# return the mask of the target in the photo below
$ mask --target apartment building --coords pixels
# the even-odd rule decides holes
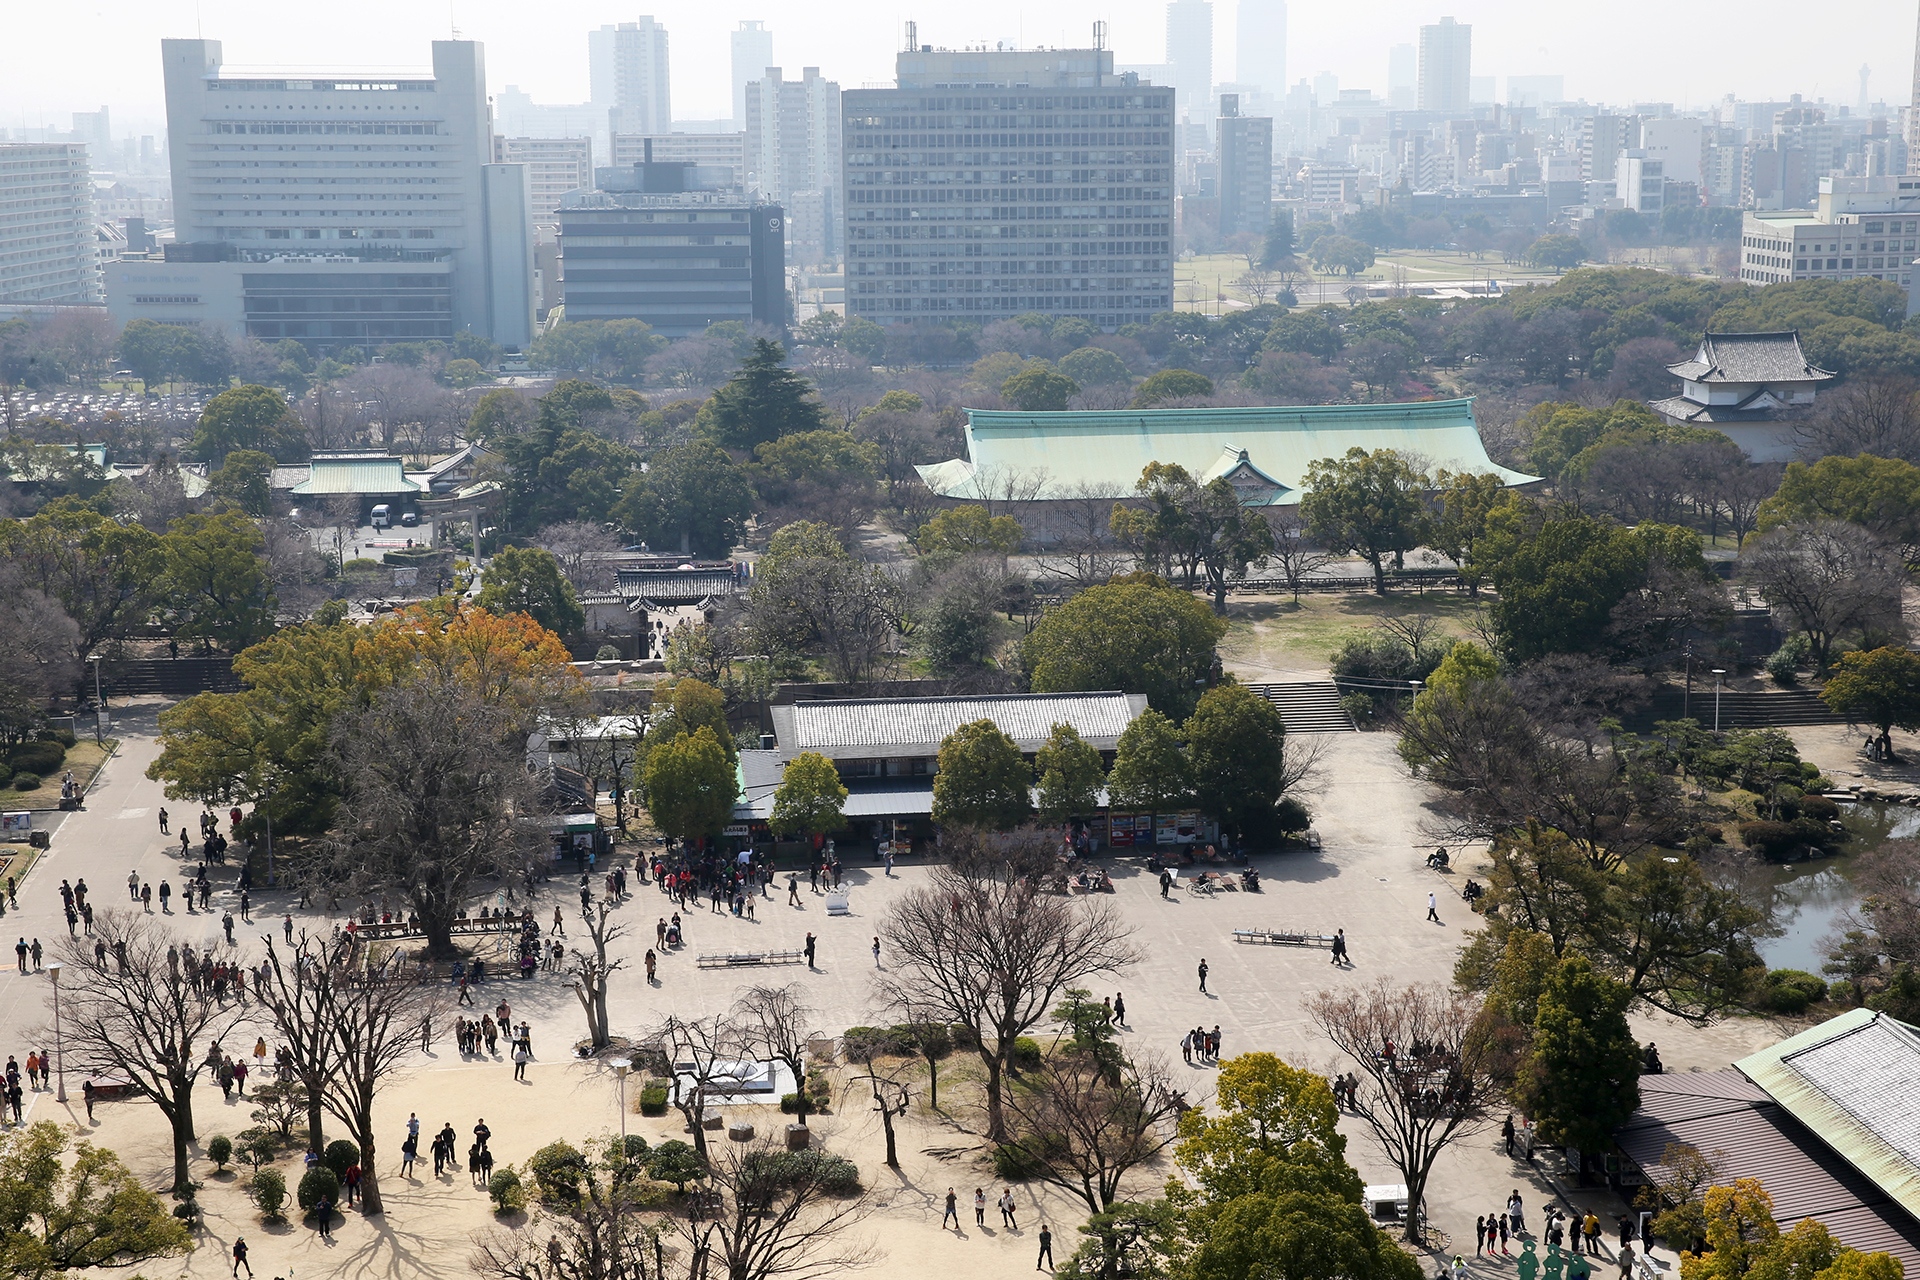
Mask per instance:
[[[98,303],[101,299],[101,278],[96,264],[97,244],[87,147],[79,143],[0,143],[0,303]]]

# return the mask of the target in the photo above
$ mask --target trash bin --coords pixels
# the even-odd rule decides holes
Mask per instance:
[[[29,833],[29,847],[37,849],[50,849],[50,832],[43,830],[34,830]]]

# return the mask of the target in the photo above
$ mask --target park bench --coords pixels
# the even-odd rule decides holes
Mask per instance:
[[[703,954],[697,957],[697,967],[735,967],[768,964],[785,964],[798,963],[804,959],[804,950]]]
[[[1332,936],[1282,930],[1260,928],[1234,929],[1233,935],[1236,942],[1256,943],[1270,945],[1315,946],[1331,947],[1334,940]]]
[[[1222,892],[1237,892],[1239,887],[1236,879],[1231,873],[1206,872],[1187,879],[1187,888],[1190,893],[1206,895]]]

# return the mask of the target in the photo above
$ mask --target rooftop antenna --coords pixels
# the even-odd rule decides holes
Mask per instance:
[[[1106,47],[1108,23],[1103,20],[1096,20],[1093,25],[1093,46],[1096,51],[1103,51]]]
[[[918,52],[917,22],[910,20],[905,25],[905,46],[907,52]]]
[[[454,5],[454,0],[449,0],[448,6],[449,10],[450,39],[457,41],[460,37],[455,18]]]

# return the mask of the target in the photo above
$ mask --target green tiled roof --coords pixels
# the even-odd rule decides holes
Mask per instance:
[[[1344,455],[1351,448],[1391,448],[1415,458],[1430,471],[1491,472],[1512,486],[1539,479],[1495,465],[1488,457],[1474,421],[1470,398],[1441,401],[1393,404],[1096,411],[1040,413],[968,410],[967,456],[917,468],[932,492],[948,498],[981,499],[995,496],[995,480],[1014,475],[1044,480],[1037,497],[1095,496],[1115,499],[1133,495],[1136,480],[1150,462],[1177,464],[1202,480],[1227,475],[1252,503],[1278,505],[1298,502],[1310,463]]]
[[[315,456],[309,478],[293,487],[289,492],[300,496],[347,494],[367,496],[389,496],[421,493],[422,486],[405,475],[402,458],[386,455],[362,455],[334,458]]]

